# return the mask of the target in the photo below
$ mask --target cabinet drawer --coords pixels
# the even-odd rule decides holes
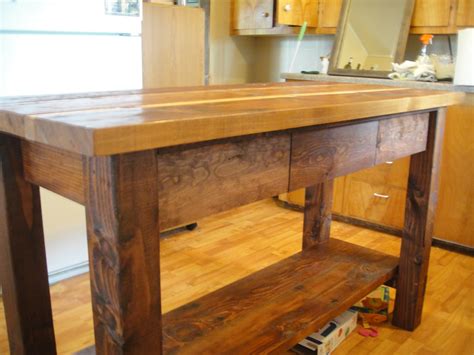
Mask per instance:
[[[277,0],[277,20],[278,24],[283,25],[302,26],[306,20],[308,27],[317,27],[318,11],[318,0]]]
[[[343,213],[347,216],[353,217],[380,224],[398,228],[403,228],[404,215],[406,200],[406,190],[394,186],[380,185],[376,185],[353,178],[347,179],[346,193],[346,197],[344,202]]]
[[[422,113],[418,114],[413,114],[398,116],[399,117],[385,119],[380,121],[377,141],[376,164],[380,164],[387,161],[393,161],[403,157],[424,151],[426,148],[429,118],[429,113]]]
[[[353,178],[375,185],[388,185],[406,189],[407,187],[410,157],[406,157],[395,161],[388,161],[371,168],[366,169],[353,173],[348,177]]]
[[[232,22],[233,20],[232,28],[236,30],[263,29],[269,29],[273,27],[273,0],[235,0],[232,2],[233,8],[232,12],[233,16]]]
[[[290,182],[289,187],[290,191],[316,184],[335,177],[345,175],[374,165],[375,151],[378,122],[374,121],[325,129],[302,130],[292,133],[292,146],[290,170]]]

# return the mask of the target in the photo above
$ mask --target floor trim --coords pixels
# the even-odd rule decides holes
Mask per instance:
[[[386,226],[352,217],[345,216],[334,212],[332,215],[333,220],[380,232],[400,237],[402,236],[402,230],[394,227]],[[450,241],[444,240],[434,236],[433,238],[432,245],[443,249],[467,255],[474,256],[474,248],[469,246]],[[280,200],[277,196],[273,199],[279,207],[301,212],[305,211],[302,206],[285,201]]]

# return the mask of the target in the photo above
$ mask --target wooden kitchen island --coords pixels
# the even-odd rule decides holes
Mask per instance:
[[[37,97],[8,98],[0,101],[0,273],[10,345],[13,354],[52,354],[56,352],[47,273],[39,193],[40,186],[84,205],[86,209],[96,354],[238,354],[283,352],[383,283],[389,282],[398,289],[393,324],[412,331],[420,323],[431,243],[433,215],[437,197],[438,169],[443,132],[445,107],[461,102],[463,94],[357,84],[309,82],[148,90]],[[194,221],[205,216],[306,186],[305,211],[301,252],[166,314],[161,314],[159,240],[160,230]],[[329,237],[333,178],[405,156],[411,156],[404,234],[399,259],[391,256]]]

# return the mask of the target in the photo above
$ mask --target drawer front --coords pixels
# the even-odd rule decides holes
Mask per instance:
[[[399,228],[403,228],[405,206],[406,202],[406,190],[394,186],[380,185],[376,185],[350,177],[347,182],[346,191],[346,197],[344,202],[343,211],[344,215],[392,227]]]
[[[234,5],[233,14],[233,29],[239,29],[243,30],[248,29],[269,29],[273,27],[273,0],[234,0],[232,4]]]
[[[393,118],[384,119],[380,121],[377,141],[376,164],[380,164],[387,161],[391,161],[426,150],[429,117],[429,113],[422,113],[420,114],[412,114],[400,116]]]
[[[362,169],[370,167],[374,165],[375,152],[378,122],[374,121],[319,130],[305,130],[294,132],[292,136],[292,145],[290,175],[290,191],[303,187],[309,186]]]
[[[289,174],[290,133],[285,133],[257,135],[249,137],[159,150],[158,157],[158,170],[160,206],[160,225],[162,229],[195,221],[200,218],[259,200],[277,195],[282,192],[287,191]]]
[[[375,185],[388,185],[398,187],[403,189],[407,188],[410,157],[406,157],[395,161],[387,161],[376,166],[356,172],[350,175],[350,178],[354,178]]]

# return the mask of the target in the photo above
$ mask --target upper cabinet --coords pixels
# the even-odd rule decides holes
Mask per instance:
[[[456,26],[461,27],[473,27],[474,25],[474,0],[458,0],[458,3],[456,19]]]
[[[232,5],[232,26],[234,30],[246,30],[267,29],[271,29],[273,26],[273,0],[233,0]]]
[[[307,22],[307,26],[313,28],[317,27],[318,11],[318,0],[277,0],[277,22],[279,25],[283,25],[302,26],[305,21]]]
[[[343,0],[319,0],[318,18],[319,24],[318,23],[319,28],[324,29],[329,29],[329,32],[334,31],[337,27],[341,11]]]
[[[233,23],[231,31],[235,35],[285,35],[298,34],[300,26],[306,21],[308,26],[307,34],[335,34],[344,0],[233,0],[232,12]],[[459,28],[474,26],[474,0],[415,0],[415,7],[412,19],[410,33],[417,34],[425,33],[438,34],[455,34]]]

